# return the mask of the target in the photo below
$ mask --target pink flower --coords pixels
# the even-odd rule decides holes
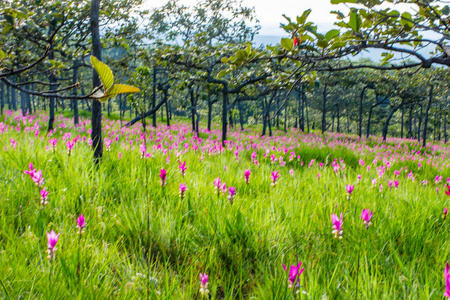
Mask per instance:
[[[38,171],[33,168],[33,164],[31,162],[29,165],[29,169],[31,170],[27,171],[28,170],[22,171],[26,174],[28,174],[33,181],[38,187],[42,187],[43,183],[44,185],[44,180],[42,175],[42,171],[40,170]]]
[[[279,173],[279,171],[272,171],[271,176],[272,186],[275,186],[277,182],[277,179],[281,176],[277,173]]]
[[[447,185],[447,191],[445,191],[445,195],[446,193],[449,197],[450,195],[450,185]]]
[[[182,176],[184,177],[185,173],[185,172],[187,169],[185,160],[183,163],[179,165],[179,167],[181,171]]]
[[[349,196],[351,195],[354,189],[354,186],[349,184],[346,185],[346,190]]]
[[[291,265],[290,269],[289,270],[288,278],[289,288],[292,288],[296,286],[300,281],[300,276],[304,270],[304,268],[300,269],[302,262],[299,262],[298,265]],[[283,264],[283,267],[284,271],[287,271],[287,269],[286,265]]]
[[[53,230],[49,233],[47,233],[47,235],[48,245],[47,243],[48,248],[47,252],[49,253],[48,258],[52,261],[54,258],[55,251],[57,250],[55,247],[58,241],[59,237],[60,234],[57,234],[57,236]]]
[[[221,180],[218,176],[214,181],[213,184],[217,191],[217,195],[221,194],[220,193],[221,184]]]
[[[232,204],[235,197],[236,193],[235,187],[229,187],[228,192],[229,194],[228,199]]]
[[[45,188],[41,190],[40,191],[41,200],[40,204],[44,205],[48,204],[48,200],[47,202],[49,192],[45,190]]]
[[[364,224],[366,227],[367,230],[371,224],[372,226],[372,223],[370,221],[373,215],[373,212],[369,212],[371,211],[368,209],[363,209],[362,211],[361,218],[364,222]]]
[[[360,181],[362,177],[363,176],[359,174],[358,176],[357,174],[357,180]]]
[[[450,267],[448,263],[447,262],[444,272],[445,283],[446,287],[445,290],[444,297],[448,297],[446,298],[450,299]]]
[[[319,179],[320,181],[321,175],[319,172],[317,175],[318,181]]]
[[[185,197],[185,193],[187,189],[187,187],[185,183],[181,183],[179,187],[180,198],[183,199]]]
[[[209,293],[208,288],[208,275],[206,273],[202,274],[200,272],[200,294],[201,292],[202,296],[206,296]]]
[[[224,181],[223,184],[221,186],[222,194],[225,194],[227,191],[226,183]]]
[[[77,226],[75,226],[79,229],[79,233],[82,234],[83,230],[84,229],[86,225],[85,220],[85,218],[83,214],[81,214],[76,221],[77,222]]]
[[[332,230],[333,229],[332,233],[335,234],[335,238],[337,238],[341,239],[343,234],[343,227],[342,229],[343,221],[343,215],[341,212],[340,217],[340,219],[338,218],[336,214],[331,214],[331,220],[333,224]]]
[[[161,179],[161,186],[165,186],[166,184],[166,180],[167,174],[165,169],[161,169],[160,171],[160,175],[159,175]]]
[[[244,175],[245,181],[248,185],[249,184],[249,180],[251,173],[251,171],[247,169],[244,171]]]
[[[73,150],[73,148],[75,144],[75,142],[73,141],[68,140],[67,139],[66,144],[68,151],[68,155],[70,156]]]
[[[294,171],[292,168],[289,172],[292,177],[294,177]]]

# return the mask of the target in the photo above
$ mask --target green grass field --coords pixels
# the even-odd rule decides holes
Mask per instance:
[[[83,118],[84,125],[75,128],[69,119],[57,116],[55,133],[49,136],[45,130],[46,117],[42,115],[23,118],[14,113],[0,118],[0,186],[2,207],[0,213],[0,294],[3,299],[268,299],[443,299],[445,290],[444,269],[450,254],[450,220],[442,218],[450,197],[445,194],[450,150],[447,145],[436,143],[423,150],[412,140],[391,139],[386,146],[377,139],[355,141],[355,137],[333,134],[325,136],[301,133],[294,130],[287,133],[277,132],[271,137],[262,138],[252,131],[231,131],[229,144],[220,149],[220,131],[201,132],[201,140],[193,135],[187,125],[162,126],[141,135],[141,127],[123,128],[118,121],[104,120],[104,138],[112,141],[98,167],[93,165],[89,137],[89,122]],[[43,185],[49,192],[47,206],[40,205],[40,189],[23,170],[28,170],[30,161],[36,170],[42,170]],[[281,264],[294,265],[301,261],[304,271],[300,277],[300,286],[289,287],[288,276]],[[52,230],[60,234],[54,260],[47,259],[47,233]],[[332,231],[331,213],[343,214],[343,239],[336,239]],[[213,183],[218,176],[229,187],[236,187],[236,195],[232,204],[227,193],[218,192]],[[360,212],[367,208],[373,211],[372,225],[366,230]],[[208,295],[201,295],[199,273],[208,273]],[[81,213],[85,216],[87,225],[80,236],[76,220]],[[66,142],[78,136],[73,151],[68,155]],[[166,186],[160,186],[160,169],[167,170]],[[280,171],[276,186],[271,185],[271,171]],[[188,187],[184,197],[180,197],[179,186],[183,182]],[[180,173],[179,162],[185,162],[187,168],[185,176]],[[246,168],[251,171],[249,185],[243,179]],[[354,192],[348,197],[346,184],[354,185]],[[149,157],[142,157],[141,146],[144,142]],[[54,152],[48,140],[54,138],[58,139]],[[399,182],[398,188],[389,188],[389,180]],[[444,176],[440,182],[434,181],[437,175]],[[255,151],[257,166],[251,157]]]

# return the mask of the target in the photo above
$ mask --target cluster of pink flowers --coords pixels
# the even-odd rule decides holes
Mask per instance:
[[[24,170],[23,172],[28,175],[29,175],[32,180],[38,188],[39,189],[40,199],[40,200],[39,204],[44,206],[49,203],[48,202],[48,195],[49,193],[43,185],[44,183],[44,179],[41,170],[37,170],[33,168],[33,163],[30,162],[29,166],[29,170]]]

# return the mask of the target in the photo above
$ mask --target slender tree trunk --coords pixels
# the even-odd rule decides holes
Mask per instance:
[[[208,92],[207,100],[208,110],[207,125],[208,131],[211,131],[212,112],[212,106],[213,104],[211,100],[211,96]]]
[[[359,126],[358,130],[359,138],[363,137],[362,136],[362,121],[363,115],[362,117],[363,109],[363,100],[365,91],[368,87],[369,86],[365,86],[362,91],[360,95],[360,99],[359,114]]]
[[[152,109],[154,109],[156,105],[156,72],[157,70],[155,66],[153,69],[153,90],[152,105]],[[156,111],[155,111],[152,116],[152,124],[155,129],[156,127]]]
[[[51,96],[49,106],[49,116],[48,127],[48,131],[50,131],[54,129],[55,109],[55,98]],[[55,85],[57,82],[56,77],[53,71],[52,70],[49,77],[49,81],[52,85],[50,86],[50,90],[56,90],[56,85]],[[50,60],[54,59],[53,45],[49,46],[51,47],[50,52],[48,57]],[[53,28],[49,28],[49,32],[53,32]]]
[[[424,124],[423,135],[423,142],[422,146],[426,148],[427,132],[428,121],[429,115],[429,111],[431,107],[433,96],[433,92],[434,86],[432,85],[431,84],[429,94],[429,98],[425,114]]]
[[[403,104],[401,104],[398,106],[393,108],[386,119],[385,123],[382,130],[383,141],[386,142],[389,125],[392,118],[394,114],[398,109],[402,107]]]
[[[91,136],[93,144],[92,144],[94,152],[94,162],[99,165],[103,154],[103,146],[101,125],[102,117],[102,109],[101,102],[97,100],[93,100],[92,105],[92,118],[91,116],[92,130]],[[99,29],[99,20],[100,0],[91,0],[91,7],[90,18],[92,41],[92,55],[101,61],[101,43]],[[94,88],[101,85],[101,81],[97,73],[93,69],[93,86]]]
[[[404,108],[402,108],[401,113],[401,137],[403,140],[404,134]]]
[[[307,129],[308,134],[310,131],[309,114],[309,112],[306,96],[307,95],[303,94],[303,99],[305,100],[303,100],[306,112],[306,115]]]
[[[267,107],[267,101],[265,96],[262,102],[262,106],[263,116],[262,118],[263,122],[262,136],[264,136],[266,135],[267,121],[267,115],[266,117],[267,111],[266,113]]]
[[[322,116],[322,135],[326,130],[326,111],[327,93],[327,84],[329,83],[326,83],[323,90],[323,99]]]
[[[243,115],[244,111],[243,113],[242,103],[240,102],[238,102],[237,107],[238,105],[239,115],[239,119],[241,130],[244,130],[244,120]]]
[[[372,113],[374,106],[371,106],[369,112],[367,126],[367,131],[366,138],[369,138],[370,134],[370,126]]]
[[[442,104],[440,104],[439,107],[439,118],[438,125],[439,123],[438,138],[440,142],[441,140],[442,124]]]
[[[444,116],[444,142],[447,143],[447,113],[445,113]]]
[[[74,124],[77,125],[79,124],[79,115],[78,104],[78,100],[72,100],[72,105],[74,113]],[[75,61],[74,63],[72,83],[75,84],[77,83],[78,71],[78,61]],[[77,87],[75,87],[72,92],[75,97],[78,93],[78,91]]]
[[[226,84],[223,88],[222,97],[223,95],[222,108],[222,135],[221,142],[222,140],[222,145],[225,146],[225,142],[227,137],[227,116],[228,96],[228,87]]]
[[[11,97],[10,102],[11,102],[12,110],[17,111],[16,96],[16,90],[13,88],[10,89],[11,93]]]
[[[420,105],[420,111],[418,124],[417,133],[417,138],[419,142],[421,139],[421,135],[422,121],[423,105]]]
[[[5,92],[4,91],[5,89],[3,81],[1,81],[0,84],[0,114],[4,115],[3,114],[5,102],[4,100],[5,96]]]
[[[287,108],[288,104],[286,99],[285,107],[284,116],[284,132],[287,133]]]
[[[337,132],[340,133],[340,115],[339,108],[339,104],[336,104],[337,118]]]

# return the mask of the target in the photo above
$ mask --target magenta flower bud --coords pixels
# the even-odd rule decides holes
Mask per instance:
[[[446,206],[443,212],[443,219],[446,219],[448,213],[448,209]]]
[[[49,233],[47,233],[47,235],[48,245],[47,243],[48,248],[47,252],[49,253],[48,258],[52,261],[53,261],[55,252],[57,249],[55,247],[58,241],[59,237],[60,234],[57,234],[57,236],[53,230]]]
[[[232,204],[233,202],[234,198],[236,194],[236,192],[235,187],[230,187],[228,191],[229,195],[228,199]]]
[[[167,173],[165,169],[161,169],[160,171],[160,175],[159,175],[161,179],[161,186],[165,186],[166,185],[166,181]]]
[[[209,292],[208,287],[208,275],[206,273],[202,274],[201,273],[199,274],[200,278],[200,292],[202,295],[203,296],[207,296]]]
[[[250,174],[251,176],[251,171],[247,169],[244,171],[244,175],[245,181],[248,185],[249,184]]]
[[[185,193],[187,189],[187,187],[185,183],[181,183],[179,187],[180,198],[183,199],[185,197]]]
[[[85,220],[85,218],[83,214],[81,214],[76,221],[77,223],[77,228],[79,229],[79,233],[81,234],[86,225]]]
[[[271,178],[272,184],[270,185],[275,186],[277,183],[277,179],[280,177],[279,172],[280,171],[272,171],[271,176]]]
[[[354,189],[354,186],[349,184],[346,185],[346,190],[349,196],[351,195]]]
[[[185,160],[183,163],[179,165],[179,167],[181,171],[182,176],[184,177],[185,176],[185,172],[187,169]]]
[[[333,229],[332,233],[336,236],[334,237],[337,238],[342,239],[343,233],[343,227],[342,229],[343,221],[343,215],[341,212],[340,216],[340,220],[336,214],[331,214],[331,220],[333,224],[332,229]]]
[[[448,263],[447,263],[444,271],[445,287],[446,285],[445,290],[444,297],[447,297],[445,298],[450,299],[450,267]]]
[[[368,209],[363,209],[361,216],[361,219],[365,222],[363,222],[366,227],[367,230],[371,224],[372,226],[372,223],[370,221],[373,215],[373,212],[369,212],[371,211]]]
[[[41,200],[40,204],[44,205],[48,204],[48,200],[47,202],[49,192],[45,190],[45,188],[41,190],[40,191]]]
[[[289,268],[288,280],[289,288],[292,288],[298,285],[299,287],[300,277],[300,276],[304,270],[304,268],[300,269],[302,262],[299,262],[298,265],[291,265],[290,270]],[[284,271],[287,271],[287,269],[286,265],[283,264],[283,267]]]

